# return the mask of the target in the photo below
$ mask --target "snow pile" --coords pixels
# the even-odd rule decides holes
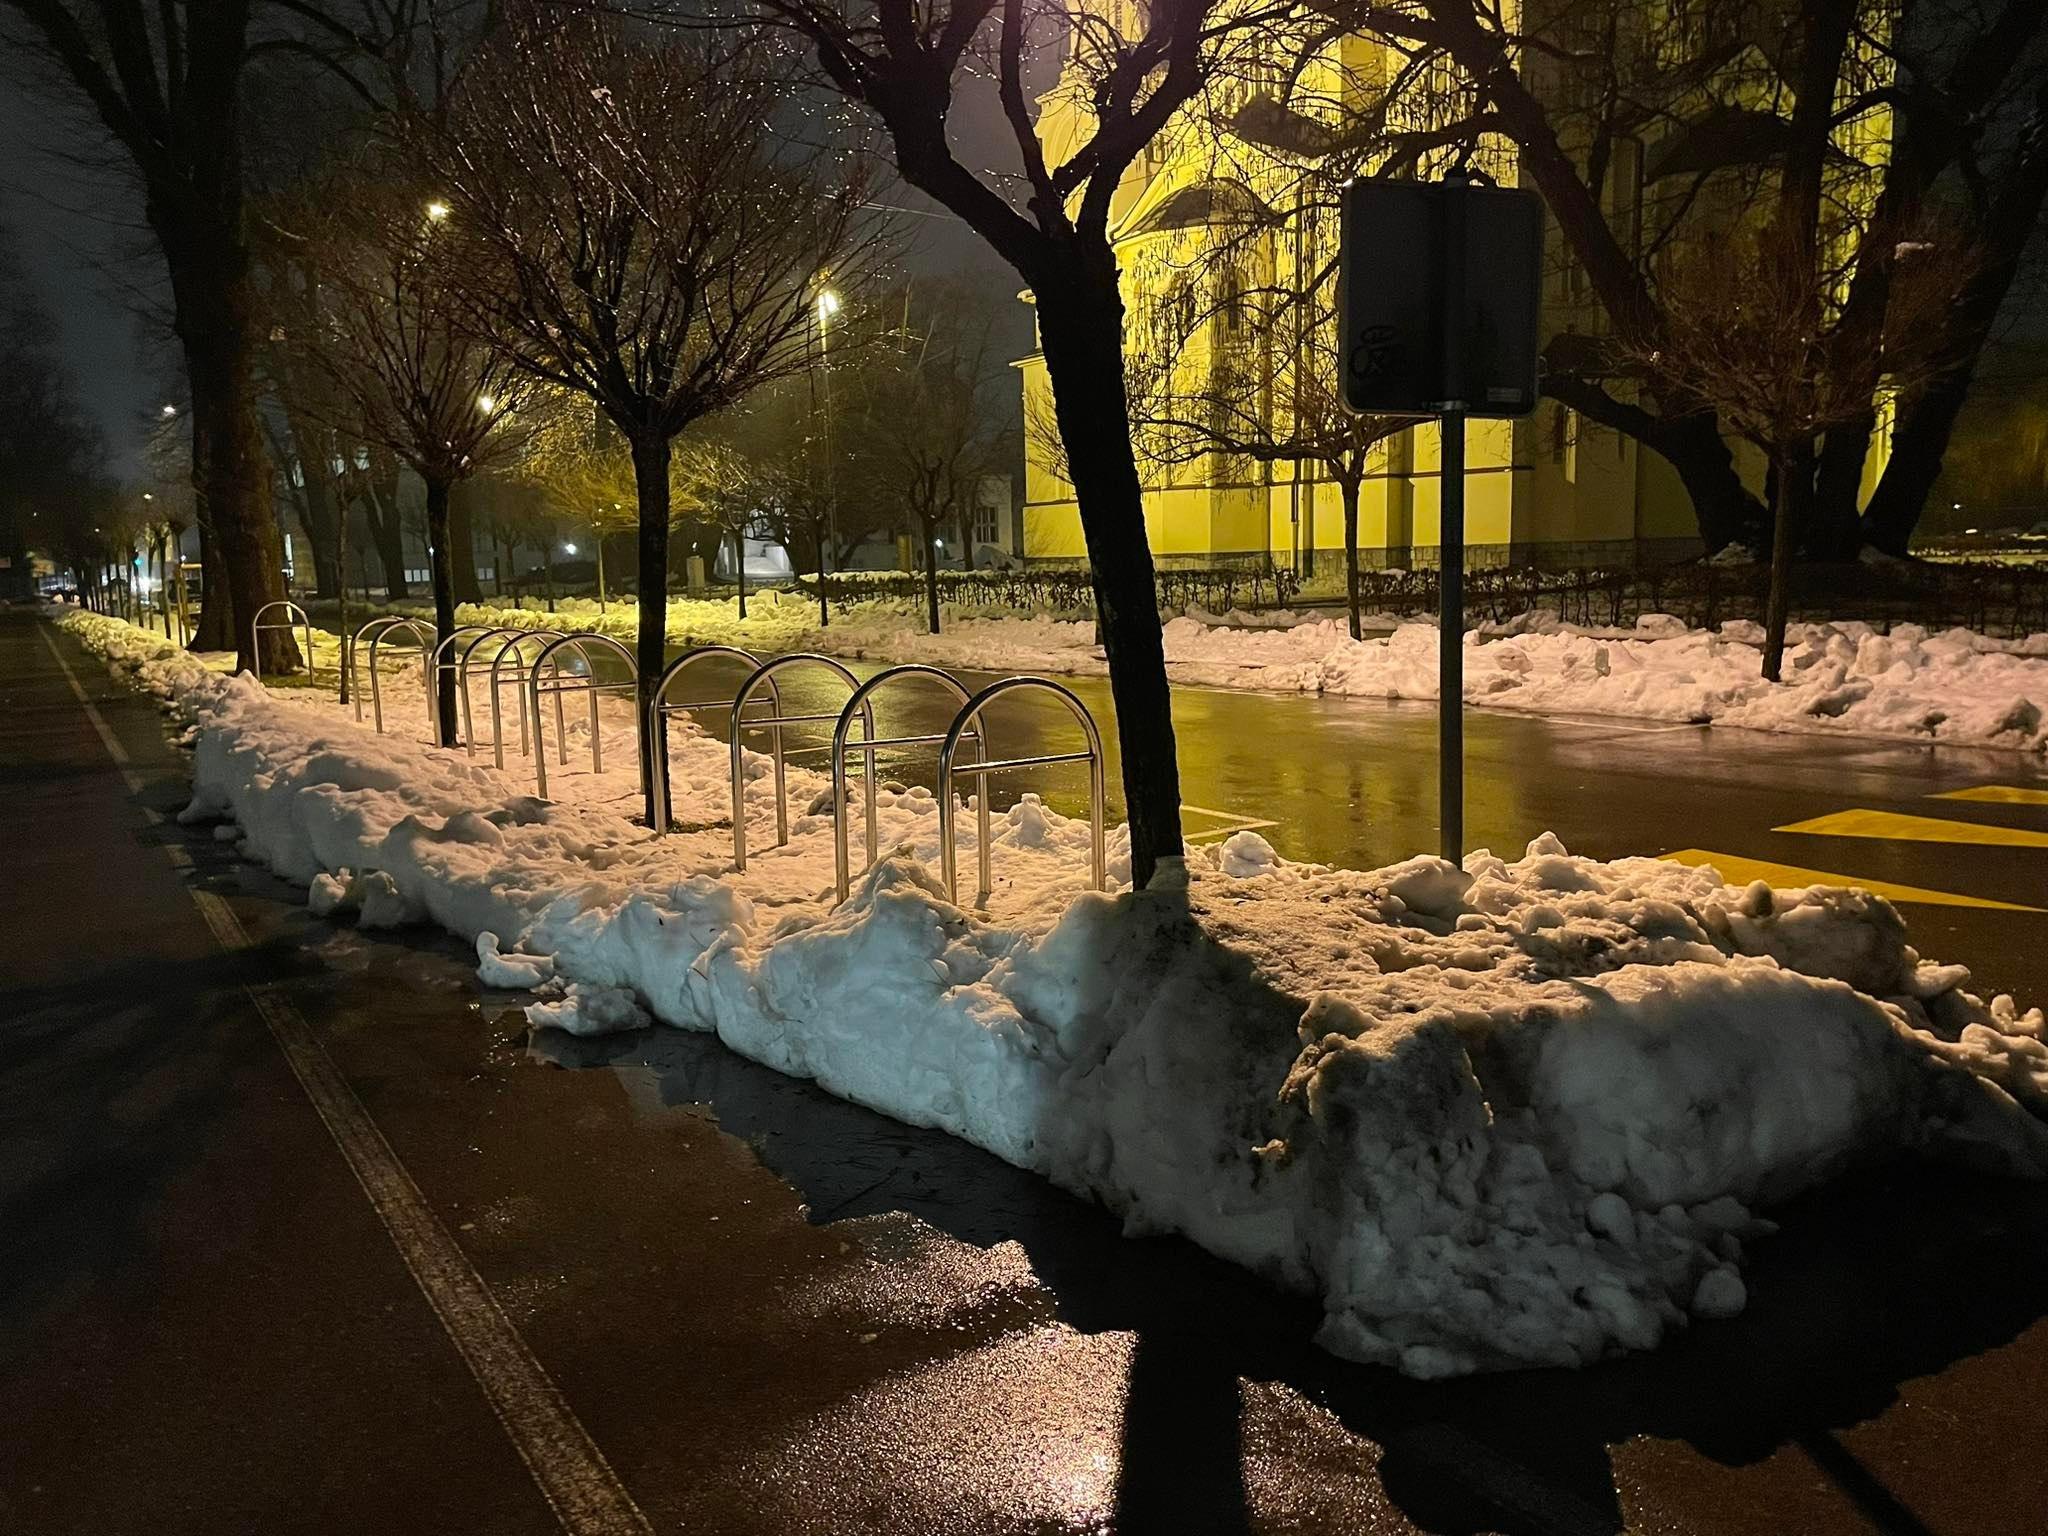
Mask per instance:
[[[1671,615],[1646,615],[1630,630],[1571,627],[1540,611],[1468,636],[1465,672],[1469,703],[1525,713],[1594,715],[2048,751],[2048,634],[2003,642],[1960,628],[1937,633],[1906,624],[1883,634],[1862,623],[1791,625],[1782,685],[1761,679],[1761,627],[1733,620],[1715,632],[1691,630]],[[695,601],[672,606],[669,633],[674,643],[731,643],[761,651],[820,650],[843,656],[981,670],[1101,674],[1107,670],[1092,624],[1037,617],[953,617],[939,636],[925,634],[918,616],[878,602],[858,605],[826,629],[816,628],[814,607],[789,596],[738,621],[731,604]],[[1343,621],[1301,611],[1256,616],[1190,613],[1165,624],[1165,651],[1174,680],[1190,684],[1394,700],[1434,700],[1437,695],[1437,633],[1433,623],[1382,619],[1392,631],[1353,642]],[[463,608],[464,621],[539,628],[597,629],[631,641],[635,611],[617,605],[602,619],[592,603],[570,601],[557,614],[492,607]]]
[[[1968,994],[1965,970],[1921,962],[1891,906],[1863,892],[1726,887],[1712,872],[1646,859],[1582,860],[1545,836],[1514,861],[1479,851],[1458,867],[1427,857],[1367,873],[1285,862],[1251,832],[1188,854],[1143,892],[1083,893],[1086,829],[1028,800],[994,819],[998,886],[990,915],[954,906],[934,880],[936,809],[930,794],[883,792],[883,857],[833,906],[830,816],[798,815],[787,847],[773,848],[770,784],[749,761],[750,869],[730,873],[722,745],[679,725],[673,737],[679,818],[704,830],[657,840],[628,820],[632,773],[562,774],[561,800],[540,803],[515,779],[399,735],[374,737],[330,706],[271,696],[252,681],[142,665],[198,722],[194,815],[233,818],[250,853],[327,903],[355,891],[475,941],[486,980],[553,972],[533,1022],[587,1032],[659,1023],[714,1032],[736,1051],[909,1123],[942,1128],[1119,1211],[1131,1232],[1173,1232],[1324,1300],[1328,1348],[1423,1376],[1527,1364],[1573,1364],[1658,1342],[1672,1326],[1741,1309],[1743,1245],[1771,1229],[1752,1213],[1865,1157],[1913,1149],[2040,1177],[2047,1163],[2048,1059],[2042,1012]],[[115,629],[73,626],[94,648],[124,656],[132,643]],[[794,807],[810,804],[819,776],[792,772]]]

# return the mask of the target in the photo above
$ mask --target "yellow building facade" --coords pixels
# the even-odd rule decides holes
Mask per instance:
[[[1155,393],[1199,397],[1221,377],[1246,382],[1241,399],[1223,403],[1270,441],[1287,440],[1308,382],[1290,377],[1290,368],[1327,369],[1322,393],[1335,393],[1334,282],[1338,224],[1328,194],[1305,195],[1300,159],[1272,150],[1289,136],[1336,132],[1380,94],[1401,62],[1383,43],[1352,36],[1293,78],[1284,108],[1257,74],[1230,87],[1237,99],[1207,100],[1199,123],[1177,122],[1127,173],[1111,211],[1126,306],[1126,352]],[[1467,547],[1471,564],[1653,563],[1699,550],[1692,502],[1668,462],[1627,436],[1547,399],[1525,420],[1472,422],[1468,428]],[[1219,452],[1161,457],[1137,434],[1151,548],[1162,565],[1262,558],[1303,572],[1341,566],[1345,540],[1342,490],[1311,461]],[[1421,421],[1372,448],[1358,496],[1358,543],[1366,568],[1436,563],[1440,482],[1437,427]],[[1018,361],[1027,431],[1022,543],[1026,560],[1065,563],[1086,558],[1077,505],[1059,464],[1046,367],[1036,352]],[[1553,223],[1547,224],[1543,314],[1545,338],[1566,329],[1598,335],[1605,321]],[[1647,197],[1645,169],[1657,146],[1629,141],[1615,155],[1602,197],[1618,225]],[[1054,158],[1086,128],[1085,110],[1065,81],[1041,101],[1040,132]],[[1843,127],[1844,155],[1879,168],[1890,142],[1889,116],[1872,112]],[[1313,292],[1316,320],[1264,325],[1258,307],[1237,294]],[[1518,179],[1513,154],[1506,144],[1482,141],[1473,162],[1504,185]],[[1762,490],[1761,456],[1737,444],[1737,460],[1754,489]],[[1889,447],[1882,430],[1865,477],[1866,495]],[[1254,127],[1264,146],[1211,126],[1221,120]],[[1253,353],[1279,359],[1266,366],[1225,365]],[[1320,340],[1301,328],[1314,323],[1330,329]]]

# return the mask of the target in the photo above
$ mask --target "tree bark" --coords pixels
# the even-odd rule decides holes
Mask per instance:
[[[746,617],[746,600],[747,596],[746,577],[744,566],[745,550],[745,535],[743,530],[735,530],[733,535],[736,557],[737,600],[738,618],[743,622]]]
[[[1789,576],[1794,542],[1791,485],[1793,477],[1785,456],[1779,453],[1773,468],[1772,483],[1773,526],[1766,620],[1766,637],[1762,663],[1763,677],[1773,683],[1780,682],[1789,610]]]
[[[928,632],[934,635],[940,633],[940,606],[937,575],[935,537],[936,519],[919,518],[922,539],[926,585]]]
[[[435,478],[425,481],[427,533],[438,645],[447,641],[456,628],[452,562],[449,535],[449,483]],[[438,740],[444,748],[457,744],[457,713],[454,683],[451,669],[436,669],[435,690]]]
[[[253,301],[246,248],[240,232],[240,185],[220,195],[226,206],[178,207],[153,190],[147,208],[166,255],[174,303],[173,326],[183,349],[191,398],[195,472],[203,482],[209,553],[216,562],[207,572],[209,606],[227,599],[238,671],[255,666],[252,626],[261,607],[284,596],[281,545],[272,515],[269,472],[261,442],[255,378]],[[299,665],[298,649],[288,629],[264,634],[263,670],[279,674]]]
[[[232,607],[227,595],[227,580],[209,528],[208,519],[202,514],[197,522],[202,588],[202,596],[199,618],[188,648],[196,652],[221,652],[235,648]]]
[[[1360,485],[1358,480],[1347,475],[1339,481],[1343,504],[1349,634],[1355,642],[1362,637],[1359,589],[1359,575],[1358,525]]]
[[[341,540],[339,505],[335,487],[324,466],[316,468],[306,450],[306,439],[294,429],[294,438],[298,445],[301,470],[304,477],[304,502],[306,530],[313,554],[316,596],[324,600],[338,598],[346,574],[341,569]]]
[[[1133,451],[1122,356],[1123,313],[1114,254],[1105,241],[1072,254],[1034,283],[1045,360],[1054,395],[1055,417],[1067,455],[1089,555],[1098,615],[1110,672],[1131,846],[1133,888],[1147,885],[1161,860],[1184,857],[1176,747],[1154,572],[1144,519],[1142,487]]]
[[[387,601],[403,600],[410,596],[410,585],[407,578],[403,541],[403,522],[396,498],[396,476],[386,482],[384,494],[380,495],[378,487],[374,480],[365,483],[366,516],[380,563],[384,570]]]
[[[476,567],[473,530],[475,508],[480,488],[474,480],[462,482],[451,491],[449,502],[449,530],[455,599],[458,604],[481,604],[483,597]]]
[[[666,631],[671,505],[672,441],[665,435],[655,431],[633,438],[632,451],[637,500],[639,573],[636,642],[637,706],[644,815],[649,826],[654,827],[656,813],[654,787],[657,771],[666,779],[667,745],[665,732],[648,732],[649,707],[666,665]]]

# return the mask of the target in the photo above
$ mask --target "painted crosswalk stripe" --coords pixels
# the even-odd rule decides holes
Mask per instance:
[[[2018,912],[2040,912],[2039,908],[1968,895],[1765,861],[1702,849],[1684,849],[1661,855],[1665,860],[1693,867],[1711,867],[1729,884],[1746,884],[1760,879],[1775,887],[1835,886],[1859,888],[1891,901]]]
[[[1841,837],[2030,848],[2048,848],[2048,832],[1871,809],[1851,809],[1775,828],[1777,832]]]
[[[1929,798],[1976,803],[2039,806],[2048,806],[2048,787],[2035,787],[1993,784],[1943,792]]]

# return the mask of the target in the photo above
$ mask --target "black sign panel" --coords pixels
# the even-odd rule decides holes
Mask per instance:
[[[1342,396],[1347,407],[1361,413],[1432,416],[1454,410],[1475,417],[1526,416],[1537,404],[1538,308],[1542,251],[1541,201],[1535,193],[1456,180],[1434,183],[1365,180],[1345,188],[1339,290]]]

